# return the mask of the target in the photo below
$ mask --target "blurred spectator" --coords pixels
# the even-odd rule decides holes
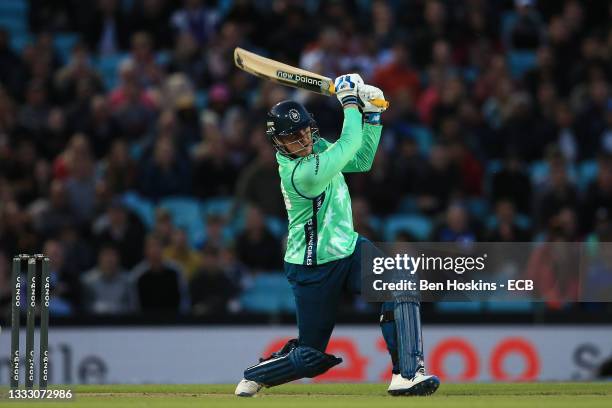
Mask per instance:
[[[449,153],[447,147],[442,145],[437,145],[432,148],[429,159],[422,176],[419,180],[416,189],[418,197],[418,205],[421,211],[427,214],[434,214],[446,208],[449,200],[457,192],[460,187],[460,178],[457,168],[450,161]]]
[[[145,159],[142,165],[142,171],[140,177],[140,189],[143,194],[151,199],[156,200],[171,195],[175,195],[188,194],[191,184],[191,170],[188,162],[179,159],[174,144],[167,138],[161,138],[157,140],[154,148],[153,157]]]
[[[174,12],[171,17],[171,22],[174,29],[179,33],[190,33],[198,42],[199,46],[205,46],[212,36],[218,20],[218,14],[215,10],[206,6],[203,0],[183,0],[183,7]]]
[[[11,48],[10,41],[11,38],[9,32],[0,26],[0,84],[3,84],[0,88],[0,94],[4,92],[1,87],[7,87],[7,90],[12,94],[16,96],[22,89],[25,79],[25,71],[21,59],[17,53]],[[3,97],[0,95],[0,101]],[[2,121],[0,117],[0,124]]]
[[[595,226],[596,215],[602,211],[612,215],[612,156],[609,154],[601,155],[598,161],[598,165],[597,178],[590,183],[584,197],[581,214],[581,221],[582,231],[585,232],[593,230]]]
[[[536,0],[514,0],[515,12],[510,14],[503,29],[505,46],[509,48],[521,50],[534,50],[540,44],[543,34],[543,30],[541,17],[535,6]]]
[[[172,264],[163,260],[163,247],[161,241],[153,235],[149,235],[146,240],[145,249],[145,259],[132,270],[131,274],[135,284],[138,297],[138,303],[140,310],[146,313],[156,312],[159,313],[171,313],[175,314],[181,311],[186,297],[182,272]]]
[[[554,149],[549,153],[549,157],[550,174],[548,182],[540,192],[539,197],[536,197],[536,213],[539,225],[544,226],[548,225],[550,219],[562,209],[566,207],[577,208],[578,202],[577,192],[573,185],[570,181],[567,172],[566,164],[563,159],[558,150]]]
[[[579,113],[576,119],[576,130],[581,143],[581,158],[587,159],[594,158],[597,152],[601,147],[601,136],[607,126],[605,115],[608,109],[608,100],[611,95],[610,90],[610,86],[606,79],[599,77],[602,74],[597,74],[598,77],[588,83],[588,89],[583,109]]]
[[[127,274],[122,268],[119,262],[119,253],[115,247],[111,245],[104,245],[99,250],[97,265],[82,276],[81,280],[85,310],[90,313],[101,314],[126,314],[135,311],[135,294],[132,287],[132,283]]]
[[[77,311],[81,300],[79,288],[79,282],[77,274],[65,260],[64,255],[64,249],[58,241],[52,239],[45,242],[43,249],[43,253],[50,259],[49,269],[50,277],[50,314],[59,316],[70,315]]]
[[[532,202],[531,198],[532,189],[530,180],[524,169],[519,157],[511,153],[504,160],[502,169],[494,174],[491,183],[491,202],[497,202],[502,199],[511,200],[518,212],[525,214],[531,213]]]
[[[170,10],[171,2],[167,0],[141,0],[134,5],[130,19],[130,26],[136,31],[149,33],[152,37],[154,48],[167,49],[171,47],[173,34],[169,24],[168,17]]]
[[[326,75],[332,76],[339,73],[339,61],[337,56],[340,52],[340,48],[342,44],[342,35],[336,27],[330,26],[326,26],[321,29],[317,42],[303,52],[299,63],[300,67],[313,72],[317,72]]]
[[[192,277],[189,287],[191,296],[192,306],[192,312],[196,315],[204,315],[219,312],[227,312],[230,300],[237,294],[238,288],[235,281],[229,278],[225,273],[224,268],[228,265],[222,252],[225,252],[211,246],[206,248],[202,253],[201,266]]]
[[[516,212],[514,204],[510,199],[501,199],[496,203],[495,210],[495,224],[488,229],[486,240],[492,242],[530,242],[530,231],[517,223]]]
[[[172,234],[172,237],[170,245],[166,246],[163,251],[163,256],[165,260],[172,261],[179,265],[185,276],[188,281],[192,279],[197,270],[201,267],[202,261],[201,254],[191,248],[189,245],[187,234],[185,230],[181,228],[175,228]]]
[[[219,215],[212,214],[207,216],[205,228],[206,234],[202,247],[204,249],[211,247],[220,250],[230,247],[231,243],[224,232],[225,232],[224,228],[225,226],[223,217]]]
[[[19,203],[24,204],[29,203],[40,195],[45,193],[44,187],[37,185],[36,175],[33,170],[36,166],[37,160],[37,154],[36,147],[32,140],[28,139],[20,139],[18,143],[14,156],[5,172],[7,179],[11,181],[13,188],[13,193],[16,197]],[[39,188],[43,188],[42,192]]]
[[[362,197],[352,197],[351,203],[352,205],[353,223],[355,231],[361,235],[374,242],[380,241],[379,236],[372,222],[372,217],[369,206],[368,201]]]
[[[173,230],[174,232],[175,227],[173,223],[172,216],[168,210],[162,207],[157,209],[155,215],[155,223],[152,230],[152,234],[161,242],[163,247],[171,245]]]
[[[228,150],[223,140],[220,135],[212,134],[206,136],[206,142],[195,152],[194,165],[193,190],[198,197],[205,198],[210,198],[216,196],[229,196],[234,193],[236,181],[238,177],[238,171],[230,159]]]
[[[6,317],[8,315],[11,302],[12,290],[11,276],[11,272],[9,268],[10,262],[9,258],[5,255],[7,254],[0,249],[0,316]]]
[[[483,167],[481,163],[465,144],[458,140],[455,140],[449,144],[449,151],[450,159],[454,166],[459,170],[461,179],[461,191],[467,195],[476,196],[480,196],[482,192],[482,188],[484,171]]]
[[[41,81],[31,81],[28,85],[26,91],[26,103],[20,110],[18,117],[18,122],[21,127],[33,134],[37,135],[41,133],[46,125],[50,109],[47,99],[48,95],[44,85]]]
[[[120,75],[121,79],[120,84],[109,96],[109,106],[114,117],[117,122],[120,131],[124,137],[131,141],[137,140],[147,133],[155,116],[155,111],[156,103],[151,94],[142,84],[140,79],[137,75],[137,70],[132,60],[124,60],[120,66]]]
[[[347,174],[348,181],[352,196],[363,196],[369,201],[372,212],[378,216],[388,215],[396,211],[399,203],[397,198],[397,190],[398,186],[394,184],[396,180],[392,172],[392,163],[387,152],[380,148],[376,153],[370,171],[366,173],[362,172],[358,173]]]
[[[112,141],[121,136],[128,137],[132,135],[127,132],[123,132],[118,121],[118,117],[113,116],[111,110],[110,101],[105,95],[96,95],[84,102],[83,106],[73,106],[73,108],[69,113],[69,118],[76,128],[82,131],[89,136],[93,151],[98,159],[107,153]]]
[[[77,94],[77,87],[85,83],[95,92],[99,92],[103,90],[103,86],[101,77],[93,68],[90,61],[90,57],[84,44],[78,42],[73,48],[71,54],[70,59],[66,65],[57,71],[54,79],[57,90],[60,95],[62,100],[67,101],[74,99]]]
[[[129,24],[121,11],[121,5],[119,0],[96,0],[95,6],[90,9],[87,17],[81,23],[80,30],[87,42],[90,49],[102,55],[114,54],[127,48],[128,42]]]
[[[153,44],[150,36],[147,32],[141,31],[133,34],[130,41],[131,45],[129,58],[123,62],[132,64],[135,71],[136,78],[141,85],[146,88],[160,84],[163,78],[163,72],[161,68],[157,63],[153,49]]]
[[[282,264],[282,257],[280,249],[280,242],[271,234],[266,225],[264,215],[260,208],[253,206],[249,206],[246,211],[245,222],[245,230],[236,238],[236,254],[239,260],[254,271],[269,270],[276,270],[281,268]]]
[[[426,160],[419,151],[419,147],[412,135],[399,136],[400,138],[395,156],[392,161],[391,177],[394,179],[393,183],[398,192],[405,194],[415,194],[417,185],[422,176],[422,172],[426,164]]]
[[[106,212],[96,223],[95,238],[99,248],[105,243],[111,243],[118,249],[120,258],[120,265],[130,269],[137,264],[142,259],[143,253],[143,239],[145,232],[144,227],[134,215],[130,214],[120,201],[116,198],[106,210]]]
[[[254,131],[252,138],[257,154],[256,159],[242,171],[239,176],[236,189],[236,198],[239,203],[244,203],[258,207],[267,216],[285,217],[286,212],[280,188],[280,180],[278,174],[278,166],[275,156],[275,150],[266,141],[262,131]]]
[[[601,148],[608,153],[612,153],[612,97],[607,102],[606,107],[605,118],[606,122],[606,126],[605,130],[601,133]]]
[[[419,68],[423,68],[432,61],[432,54],[434,51],[434,43],[441,39],[449,39],[453,37],[450,32],[450,23],[449,14],[446,6],[444,2],[437,0],[429,0],[424,3],[422,18],[423,20],[415,30],[415,36],[412,42],[414,44],[413,49],[414,60]]]
[[[69,202],[78,222],[89,222],[95,214],[96,204],[96,180],[94,164],[94,160],[91,153],[87,137],[82,134],[76,134],[71,141],[71,149],[69,167],[69,173],[65,180],[66,191]]]
[[[74,3],[70,0],[56,0],[52,1],[42,0],[30,0],[29,14],[28,17],[30,28],[35,32],[42,30],[65,31],[74,30],[76,18]]]
[[[479,240],[476,232],[470,224],[469,216],[465,208],[459,204],[455,203],[448,206],[446,211],[445,222],[438,228],[433,237],[435,241],[446,242],[475,242]]]
[[[119,194],[131,189],[136,185],[137,173],[136,165],[129,156],[128,147],[127,143],[122,138],[114,141],[106,158],[100,164],[100,170],[101,176],[107,187],[113,194]]]
[[[548,229],[547,242],[541,244],[532,252],[528,261],[525,278],[533,280],[537,296],[550,302],[569,302],[578,300],[579,290],[580,246],[565,244],[567,238],[564,232],[560,230],[558,225],[552,223]]]
[[[392,60],[388,63],[379,67],[374,73],[372,81],[379,88],[384,89],[389,98],[393,98],[394,95],[400,91],[408,91],[413,99],[416,99],[420,90],[420,81],[418,73],[414,70],[410,64],[410,56],[409,51],[405,44],[401,42],[397,42],[393,45],[392,52]]]
[[[177,40],[168,65],[168,71],[172,73],[179,72],[188,75],[192,82],[201,87],[208,83],[207,62],[204,52],[199,46],[195,38],[190,33],[186,32],[178,35]]]

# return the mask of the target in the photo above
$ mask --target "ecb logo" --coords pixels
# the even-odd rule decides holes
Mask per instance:
[[[290,109],[288,113],[289,113],[289,117],[292,121],[297,123],[298,122],[300,121],[301,117],[300,113],[295,109]]]

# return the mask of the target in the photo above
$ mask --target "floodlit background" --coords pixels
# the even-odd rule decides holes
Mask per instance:
[[[382,88],[392,107],[383,116],[385,128],[374,166],[369,173],[348,175],[356,230],[375,241],[585,241],[597,257],[597,243],[612,240],[612,7],[604,1],[508,0],[425,1],[169,0],[0,0],[0,320],[0,384],[8,383],[10,284],[10,260],[14,254],[43,252],[52,259],[51,344],[52,383],[235,382],[243,369],[296,334],[292,294],[281,270],[286,223],[273,150],[264,136],[265,113],[276,101],[296,97],[314,114],[323,136],[333,141],[340,132],[342,115],[336,99],[299,92],[247,75],[233,67],[233,49],[237,46],[331,77],[358,71],[366,81]],[[592,379],[611,375],[612,308],[607,304],[471,302],[422,305],[428,368],[447,381],[480,381]],[[340,325],[327,351],[344,356],[345,363],[326,374],[321,381],[385,381],[389,376],[387,356],[378,330],[376,306],[347,296],[338,312]],[[612,282],[612,262],[605,255],[588,275],[591,283]],[[543,273],[555,272],[553,256],[542,261]]]

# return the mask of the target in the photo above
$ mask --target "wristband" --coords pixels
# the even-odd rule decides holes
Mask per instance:
[[[355,95],[347,95],[341,99],[341,102],[342,106],[345,106],[353,104],[358,106],[363,107],[363,102]]]
[[[382,124],[381,119],[381,113],[377,112],[372,112],[368,113],[364,113],[364,119],[365,123],[371,124],[374,125],[380,125]]]

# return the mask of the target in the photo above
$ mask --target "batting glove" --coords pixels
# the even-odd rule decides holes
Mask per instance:
[[[356,105],[360,107],[364,106],[364,104],[360,99],[358,95],[358,90],[364,83],[359,74],[347,74],[339,76],[335,79],[334,83],[336,95],[343,107],[347,107],[349,105]]]
[[[373,104],[369,101],[376,99],[384,100],[384,95],[381,89],[374,86],[364,84],[359,87],[358,92],[358,97],[364,104],[362,108],[364,115],[364,119],[366,123],[377,124],[381,124],[381,113],[385,111],[387,107],[380,107]]]

